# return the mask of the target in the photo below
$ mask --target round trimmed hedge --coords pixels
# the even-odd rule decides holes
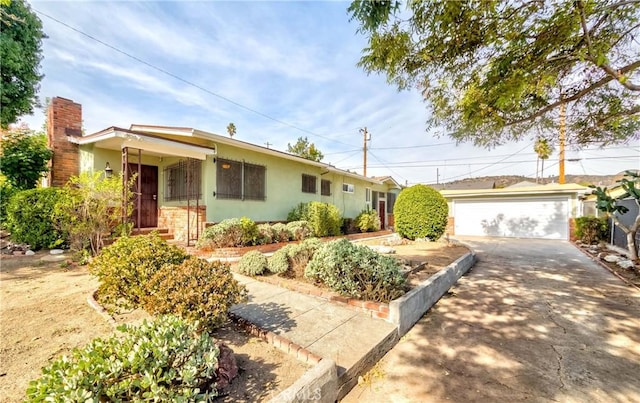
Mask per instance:
[[[448,215],[448,206],[444,197],[436,190],[428,186],[419,184],[402,190],[397,199],[394,206],[395,231],[401,236],[413,240],[419,238],[427,238],[433,241],[439,239],[444,233],[446,228]]]

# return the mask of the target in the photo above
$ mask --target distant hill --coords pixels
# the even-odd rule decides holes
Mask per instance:
[[[510,186],[523,181],[535,182],[535,178],[525,177],[526,176],[505,175],[503,176],[487,176],[462,179],[445,183],[445,188],[447,185],[462,184],[476,182],[486,182],[491,181],[495,182],[496,188],[502,188]],[[621,178],[623,173],[615,175],[565,175],[565,183],[575,183],[583,185],[610,186],[615,183],[615,181]],[[552,176],[538,182],[542,184],[558,182],[558,176]]]

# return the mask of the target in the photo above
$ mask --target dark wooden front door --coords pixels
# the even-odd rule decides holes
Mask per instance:
[[[386,227],[386,205],[384,200],[379,200],[378,205],[378,212],[380,220],[381,225],[381,229],[385,229]]]
[[[132,218],[135,228],[142,228],[157,227],[157,205],[158,183],[158,166],[140,165],[141,169],[140,182],[137,177],[133,186],[133,191],[137,193],[134,199],[134,208]],[[132,175],[138,172],[138,164],[129,164],[129,172]],[[140,199],[140,212],[139,216],[140,222],[138,227],[138,196]],[[138,190],[138,184],[140,184],[140,190]]]

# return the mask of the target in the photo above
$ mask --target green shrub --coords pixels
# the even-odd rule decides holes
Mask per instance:
[[[292,275],[297,278],[302,278],[304,275],[305,269],[315,253],[322,245],[322,241],[317,238],[309,238],[298,244],[291,244],[287,251],[287,255],[289,264],[289,269]]]
[[[270,273],[277,274],[283,274],[288,272],[289,268],[289,264],[288,251],[292,245],[286,245],[275,252],[268,259],[268,269]]]
[[[197,323],[188,322],[173,316],[164,316],[138,326],[120,326],[123,336],[104,339],[95,339],[82,349],[74,349],[70,357],[63,357],[55,360],[43,368],[41,377],[30,382],[26,395],[29,402],[62,401],[212,401],[217,394],[216,387],[219,351],[214,339],[206,332],[200,332]]]
[[[280,223],[276,223],[271,226],[272,228],[274,242],[287,242],[291,240],[291,234],[286,225],[287,224]]]
[[[404,293],[405,280],[400,271],[400,263],[394,258],[381,255],[366,246],[357,246],[345,239],[341,239],[324,244],[315,252],[304,273],[306,278],[323,283],[330,288],[343,295],[356,298],[387,302],[400,296]]]
[[[188,257],[182,249],[165,242],[156,232],[148,235],[129,237],[121,237],[111,245],[103,248],[99,255],[92,260],[89,266],[91,273],[97,276],[100,282],[98,293],[100,300],[109,303],[126,308],[140,307],[147,296],[151,294],[153,290],[149,289],[148,282],[164,265],[179,265]]]
[[[398,196],[394,206],[395,228],[398,234],[403,237],[413,240],[417,238],[427,238],[433,241],[438,239],[443,235],[446,228],[448,215],[448,207],[445,198],[437,191],[430,187],[423,185],[415,185],[411,187],[403,189]]]
[[[318,237],[331,236],[336,236],[341,234],[340,230],[342,223],[342,217],[340,212],[337,207],[331,204],[318,202],[310,202],[308,206],[308,211],[306,219],[313,231],[314,236]]]
[[[305,268],[315,252],[323,243],[317,238],[309,238],[298,244],[290,244],[285,246],[274,253],[268,260],[268,267],[269,271],[275,274],[284,275],[297,278],[303,278]]]
[[[238,267],[239,272],[250,276],[254,276],[259,275],[264,273],[267,268],[268,264],[266,256],[257,250],[253,250],[246,253],[242,256],[239,262]]]
[[[9,202],[11,198],[19,189],[14,188],[4,175],[0,173],[0,228],[6,228],[7,213],[7,209]]]
[[[356,223],[355,219],[351,218],[343,218],[343,222],[341,228],[342,233],[347,234],[353,234],[358,232],[359,230],[356,225]]]
[[[54,219],[54,215],[56,203],[64,196],[65,192],[58,188],[37,188],[17,192],[10,198],[7,208],[7,229],[11,235],[11,239],[16,242],[29,244],[34,249],[58,247],[64,243],[66,236],[58,230]]]
[[[308,203],[300,203],[290,211],[287,216],[287,220],[288,222],[305,220],[308,216]]]
[[[122,175],[104,178],[103,172],[99,171],[94,173],[83,173],[78,176],[71,177],[65,187],[65,197],[60,199],[55,208],[55,215],[58,227],[68,234],[71,248],[75,250],[89,249],[93,256],[97,255],[104,245],[104,239],[114,234],[123,235],[129,235],[131,226],[122,226],[122,218],[125,211],[130,215],[133,209],[133,192],[126,192],[128,208],[123,210],[123,179]],[[133,186],[135,178],[131,178],[128,187]]]
[[[255,245],[258,237],[258,229],[257,225],[254,221],[247,217],[241,217],[240,221],[242,229],[242,245],[246,246]]]
[[[592,244],[597,243],[600,241],[608,241],[610,232],[608,219],[605,217],[584,216],[576,218],[575,223],[575,236],[583,242],[587,244]]]
[[[208,227],[204,230],[197,244],[198,247],[203,248],[211,248],[234,247],[241,246],[243,242],[244,233],[242,220],[237,218],[232,218],[230,219],[226,219],[215,225]]]
[[[312,230],[309,226],[308,222],[304,221],[293,221],[286,224],[287,228],[291,235],[291,240],[301,241],[311,236],[312,234]]]
[[[149,282],[149,288],[155,291],[144,300],[144,309],[153,314],[175,314],[187,319],[196,320],[208,327],[216,327],[221,325],[226,321],[228,309],[233,305],[244,301],[246,293],[245,287],[239,284],[232,276],[229,265],[221,262],[211,262],[195,257],[191,257],[178,265],[166,265],[153,275]]]
[[[257,234],[256,243],[260,245],[269,244],[274,242],[274,233],[273,229],[271,225],[267,223],[257,225]]]
[[[379,231],[381,227],[380,219],[376,211],[369,209],[363,211],[355,218],[355,224],[361,232]]]

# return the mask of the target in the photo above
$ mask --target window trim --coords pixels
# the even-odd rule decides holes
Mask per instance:
[[[355,187],[353,184],[349,183],[343,182],[342,186],[342,190],[344,193],[348,193],[351,194],[355,193]]]

